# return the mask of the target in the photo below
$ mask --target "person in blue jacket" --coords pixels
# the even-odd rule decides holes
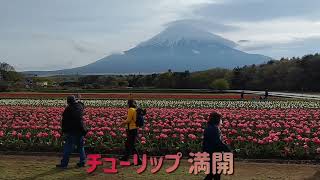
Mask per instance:
[[[225,144],[223,142],[221,136],[221,132],[219,128],[221,121],[222,116],[218,113],[214,112],[210,114],[207,126],[204,131],[203,146],[203,152],[205,152],[209,153],[211,158],[214,152],[229,152],[231,151],[229,147]],[[215,180],[220,180],[222,175],[218,174],[213,175],[212,170],[212,159],[210,158],[210,172],[211,173],[206,176],[205,180],[210,180],[214,179]]]

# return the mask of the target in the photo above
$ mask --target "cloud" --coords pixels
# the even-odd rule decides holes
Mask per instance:
[[[293,40],[297,38],[304,38],[320,36],[320,24],[316,21],[301,20],[289,19],[279,19],[275,20],[255,22],[243,22],[233,23],[234,26],[240,27],[240,30],[233,32],[227,32],[223,33],[224,37],[237,41],[244,39],[252,41],[260,41],[270,43],[287,42]]]
[[[228,22],[251,21],[263,21],[281,18],[286,18],[291,17],[304,19],[315,20],[320,18],[320,13],[319,9],[320,5],[320,0],[310,0],[306,1],[300,0],[225,0],[224,2],[207,4],[196,10],[195,13],[200,16],[208,18],[218,22]]]
[[[71,61],[67,61],[69,62],[58,63],[60,64],[54,63],[44,63],[40,65],[33,65],[19,64],[20,69],[19,67],[18,71],[25,71],[26,69],[31,70],[57,70],[61,68],[62,67],[72,67],[73,62]]]
[[[71,40],[71,43],[74,49],[80,53],[96,53],[96,51],[89,46],[91,45],[85,42],[80,42],[73,40]]]
[[[249,43],[251,41],[249,40],[239,40],[238,43]]]
[[[287,42],[280,42],[276,43],[276,42],[271,43],[261,42],[253,42],[251,41],[247,43],[241,44],[238,48],[241,50],[253,53],[258,53],[262,54],[278,59],[282,57],[300,57],[309,54],[319,53],[320,51],[318,47],[320,46],[320,36],[313,36],[315,37],[301,38],[296,38]]]
[[[249,52],[257,52],[274,57],[287,54],[288,56],[297,53],[309,52],[319,46],[312,38],[320,37],[320,13],[319,9],[320,1],[316,0],[202,0],[141,0],[137,1],[127,0],[115,1],[95,0],[94,2],[85,0],[63,0],[47,1],[31,0],[25,1],[12,0],[8,1],[0,1],[0,55],[20,70],[52,70],[86,65],[115,52],[121,52],[127,50],[159,33],[167,26],[171,24],[191,24],[236,42],[239,41],[242,47]],[[308,48],[301,46],[301,41],[308,44]]]
[[[71,48],[80,53],[96,53],[96,51],[91,47],[94,46],[89,43],[84,41],[71,39],[67,37],[63,37],[61,36],[44,33],[32,33],[31,35],[31,39],[41,41],[53,42],[56,41],[62,41],[66,44],[69,44]]]
[[[236,26],[219,23],[214,22],[204,19],[182,19],[184,20],[179,20],[171,22],[166,24],[166,26],[179,25],[181,25],[194,26],[213,33],[236,31],[240,29],[240,28]]]

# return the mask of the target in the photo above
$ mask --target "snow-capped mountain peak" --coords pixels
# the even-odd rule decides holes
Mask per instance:
[[[163,31],[149,40],[142,43],[137,46],[139,47],[152,46],[158,45],[156,46],[174,46],[182,42],[198,42],[213,43],[226,46],[229,47],[234,47],[238,45],[235,42],[225,39],[219,36],[203,30],[194,26],[180,25],[172,25],[168,27]]]

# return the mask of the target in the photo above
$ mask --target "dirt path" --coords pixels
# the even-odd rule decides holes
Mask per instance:
[[[182,161],[179,168],[175,173],[167,175],[163,170],[168,167],[170,162],[165,164],[164,165],[159,173],[153,175],[150,171],[150,164],[146,172],[139,176],[136,172],[136,167],[118,167],[119,173],[112,175],[103,173],[103,168],[101,167],[97,169],[94,173],[89,175],[85,172],[86,168],[80,169],[73,167],[78,160],[72,157],[69,168],[66,170],[59,170],[54,167],[59,161],[60,157],[34,156],[6,155],[0,155],[0,179],[80,179],[146,179],[144,180],[150,179],[154,180],[163,179],[182,179],[180,180],[189,179],[203,179],[204,175],[190,175],[188,172],[190,165],[187,161]],[[315,180],[320,179],[320,165],[307,165],[262,163],[255,163],[235,162],[235,174],[231,176],[226,176],[222,178],[225,180],[263,180],[274,179],[279,180],[283,179],[288,180]]]

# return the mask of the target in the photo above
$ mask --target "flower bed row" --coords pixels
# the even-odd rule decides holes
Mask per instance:
[[[146,118],[146,124],[139,132],[140,141],[139,148],[142,151],[157,155],[168,153],[196,151],[201,151],[203,129],[206,125],[207,116],[213,111],[217,111],[223,115],[223,124],[221,128],[224,140],[234,149],[238,150],[237,157],[250,158],[275,158],[312,159],[317,158],[320,151],[320,120],[320,110],[316,109],[238,109],[222,108],[218,109],[160,108],[149,108]],[[41,107],[19,106],[0,106],[0,150],[57,151],[61,150],[62,144],[62,140],[60,132],[60,120],[63,107]],[[92,108],[86,108],[85,122],[90,129],[86,137],[86,144],[88,152],[111,153],[119,153],[123,148],[125,136],[125,129],[118,126],[125,116],[126,108],[106,107],[94,107]]]
[[[320,108],[320,101],[303,101],[299,100],[295,101],[278,101],[274,100],[266,101],[265,100],[261,101],[231,100],[230,101],[224,100],[138,100],[137,102],[143,107],[148,108],[152,107],[163,108],[235,108],[258,109],[286,109],[290,108],[297,109],[316,109]],[[66,100],[60,99],[4,99],[0,99],[0,105],[9,106],[50,106],[61,107],[66,105]],[[103,100],[83,100],[86,106],[91,107],[124,107],[126,104],[126,100],[116,100],[107,99]]]

